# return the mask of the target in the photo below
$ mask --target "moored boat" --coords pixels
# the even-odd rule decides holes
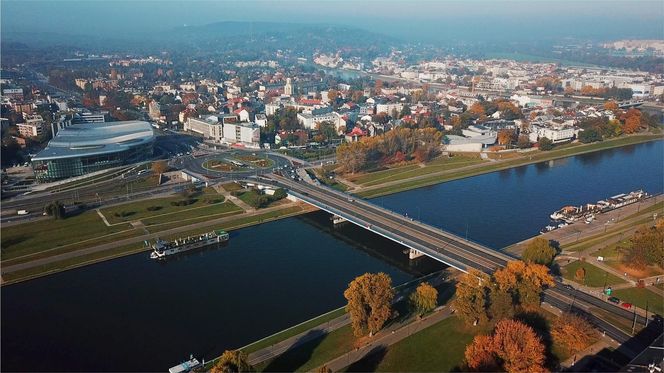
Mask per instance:
[[[192,237],[181,238],[171,241],[166,241],[159,239],[152,245],[153,252],[149,255],[151,259],[163,259],[169,256],[189,251],[195,249],[200,248],[218,243],[224,242],[229,240],[229,234],[223,230],[217,230]]]

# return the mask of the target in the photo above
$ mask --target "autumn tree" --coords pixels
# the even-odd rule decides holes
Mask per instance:
[[[368,150],[366,146],[361,140],[357,142],[349,143],[344,143],[337,147],[336,153],[337,161],[343,168],[346,172],[355,173],[362,169],[367,159]]]
[[[335,102],[337,99],[339,95],[339,92],[333,89],[332,89],[328,91],[327,96],[328,100],[332,102]]]
[[[158,161],[154,161],[152,164],[151,168],[154,173],[154,174],[158,175],[163,173],[167,171],[168,169],[168,165],[166,161],[164,160],[160,160]]]
[[[497,136],[498,144],[503,145],[507,145],[511,143],[513,139],[514,134],[514,130],[504,129],[499,131]]]
[[[476,102],[467,110],[476,117],[481,117],[479,116],[485,115],[485,110],[481,103],[480,102]]]
[[[502,320],[496,325],[492,340],[495,354],[502,363],[503,369],[507,372],[535,372],[540,373],[546,371],[543,365],[545,360],[545,348],[542,342],[533,329],[520,321],[512,320]]]
[[[494,352],[494,349],[492,336],[480,335],[474,337],[472,343],[467,346],[464,354],[466,366],[472,371],[487,372],[499,371],[500,367]]]
[[[554,320],[551,332],[554,341],[566,347],[570,353],[575,354],[583,350],[595,340],[596,336],[596,332],[586,319],[574,314],[566,313]]]
[[[380,330],[391,314],[392,310],[391,306],[394,295],[390,277],[386,274],[381,272],[376,274],[370,273],[366,273],[354,279],[349,285],[348,289],[344,292],[344,296],[348,301],[346,309],[350,316],[352,326],[354,334],[359,337],[367,333],[371,336]]]
[[[520,321],[505,319],[497,323],[492,335],[488,336],[476,336],[471,344],[465,350],[465,361],[468,368],[473,371],[495,371],[518,372],[544,372],[548,370],[544,367],[545,357],[545,346],[532,328]]]
[[[454,308],[461,319],[468,325],[485,324],[488,320],[487,310],[488,296],[488,286],[491,282],[490,276],[478,270],[472,269],[467,273],[461,275],[457,281],[455,297],[453,304]]]
[[[547,267],[536,263],[528,263],[521,261],[509,261],[507,266],[496,271],[493,276],[495,284],[502,290],[511,294],[516,304],[523,305],[537,305],[540,301],[540,295],[545,286],[554,286],[554,281]]]
[[[579,267],[575,272],[575,279],[579,281],[583,281],[585,278],[585,276],[586,272],[584,267]]]
[[[619,246],[619,250],[623,253],[623,263],[634,268],[642,268],[649,265],[657,265],[664,269],[664,225],[660,220],[654,227],[639,227],[630,240],[630,244],[624,248]]]
[[[247,358],[247,354],[239,350],[226,350],[212,368],[211,367],[210,373],[230,373],[249,372],[253,371],[252,366],[248,363]]]
[[[526,149],[531,147],[531,144],[528,136],[523,134],[518,137],[517,146],[520,149]]]
[[[522,255],[523,261],[530,262],[544,265],[549,266],[553,261],[556,251],[554,247],[550,245],[549,240],[541,237],[537,237],[529,242]]]
[[[607,101],[603,106],[605,110],[609,110],[615,112],[618,110],[618,106],[616,102],[612,100],[611,101]]]
[[[410,302],[412,308],[419,317],[431,311],[435,308],[437,304],[438,292],[434,287],[427,283],[423,281],[416,289],[416,291],[411,294],[409,298]]]

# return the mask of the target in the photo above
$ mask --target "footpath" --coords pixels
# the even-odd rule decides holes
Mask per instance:
[[[323,365],[334,372],[341,371],[346,367],[374,353],[385,350],[390,346],[412,335],[437,323],[449,317],[453,313],[450,309],[444,306],[440,306],[435,312],[420,319],[408,319],[402,323],[391,325],[373,336],[369,342],[365,345],[327,362]],[[321,366],[314,371],[320,371]]]

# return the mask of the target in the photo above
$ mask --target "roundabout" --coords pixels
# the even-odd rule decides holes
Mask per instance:
[[[292,164],[289,160],[281,155],[262,151],[247,151],[233,150],[204,156],[196,158],[192,156],[188,156],[183,158],[179,161],[181,168],[204,176],[210,178],[242,178],[270,173],[275,169]]]

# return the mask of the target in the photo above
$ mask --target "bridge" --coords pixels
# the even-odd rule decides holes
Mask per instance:
[[[329,213],[340,217],[354,224],[446,264],[465,273],[474,269],[490,274],[507,265],[507,262],[519,259],[504,253],[487,247],[432,226],[378,206],[366,200],[320,185],[314,181],[297,181],[278,175],[272,174],[259,178],[260,182],[288,190],[289,195]],[[648,320],[641,314],[622,308],[589,294],[565,286],[558,280],[556,286],[545,290],[543,300],[561,310],[572,309],[590,316],[593,322],[615,340],[623,343],[632,337],[591,311],[595,307],[629,321],[646,325]]]

